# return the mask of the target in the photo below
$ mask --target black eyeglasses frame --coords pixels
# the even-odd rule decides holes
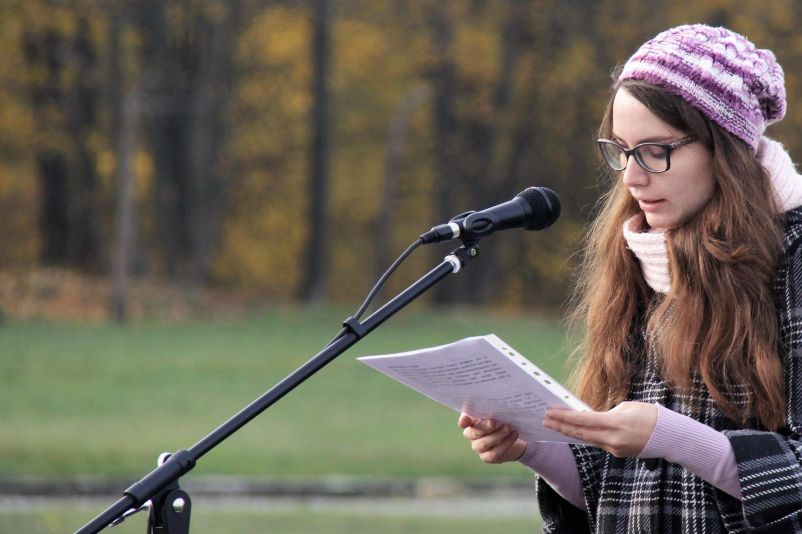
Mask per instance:
[[[660,174],[670,170],[670,156],[672,151],[677,148],[698,141],[694,136],[687,136],[668,143],[662,143],[648,142],[639,144],[630,149],[628,149],[616,142],[608,139],[597,139],[597,144],[604,160],[612,170],[619,172],[625,170],[631,156],[635,155],[635,159],[639,166],[648,172],[655,174]],[[643,160],[640,151],[641,147],[654,146],[662,148],[666,151],[666,168],[663,170],[652,170]],[[613,145],[620,149],[626,157],[626,164],[618,169],[607,156],[604,145]]]

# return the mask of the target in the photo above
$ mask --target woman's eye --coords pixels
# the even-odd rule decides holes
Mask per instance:
[[[666,155],[666,151],[661,147],[647,147],[647,153],[648,157],[656,159],[664,159]]]

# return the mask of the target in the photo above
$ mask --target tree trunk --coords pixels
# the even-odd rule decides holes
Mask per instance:
[[[45,132],[58,131],[64,135],[50,136],[36,147],[35,159],[39,176],[40,192],[40,229],[42,240],[41,257],[44,263],[73,266],[88,271],[100,271],[102,264],[99,226],[100,206],[95,157],[88,144],[91,135],[96,127],[99,95],[97,54],[87,19],[78,16],[74,36],[68,39],[56,28],[28,31],[24,34],[22,43],[27,66],[34,75],[30,77],[34,82],[30,87],[31,103],[38,130]],[[69,77],[64,77],[65,72],[74,73]],[[57,142],[60,137],[67,141]]]
[[[203,29],[203,38],[198,39],[199,75],[190,118],[189,158],[191,202],[189,206],[190,230],[192,238],[192,261],[191,280],[197,284],[204,284],[209,274],[212,257],[221,229],[225,190],[220,165],[221,148],[225,141],[225,107],[231,92],[231,81],[234,74],[232,65],[236,39],[241,21],[241,5],[239,1],[232,0],[227,4],[225,17],[219,22],[213,23],[202,16],[197,26]]]
[[[431,89],[426,85],[419,85],[410,91],[394,112],[388,128],[384,175],[382,183],[382,191],[376,218],[374,222],[374,271],[376,280],[381,277],[390,265],[394,255],[392,250],[393,230],[397,205],[398,177],[402,164],[404,147],[412,114],[423,102],[431,96]]]
[[[134,179],[132,162],[136,146],[136,136],[138,117],[140,113],[139,94],[135,89],[126,89],[123,103],[119,136],[116,149],[117,163],[116,176],[117,194],[116,207],[115,242],[113,261],[113,292],[111,306],[111,313],[114,321],[121,324],[127,321],[129,313],[129,283],[131,264],[136,237],[136,227],[134,193]]]
[[[329,264],[327,221],[327,201],[329,162],[329,106],[328,75],[330,60],[330,26],[329,0],[312,0],[312,27],[313,31],[312,50],[313,78],[312,82],[313,104],[311,119],[312,132],[310,176],[309,185],[309,208],[307,220],[311,221],[305,255],[304,272],[299,293],[302,299],[309,303],[324,300],[326,293],[326,281]]]
[[[45,265],[60,265],[66,263],[68,256],[68,249],[67,245],[69,232],[68,202],[69,196],[68,180],[69,172],[67,162],[63,152],[56,150],[44,150],[36,155],[41,195],[40,216],[40,230],[42,237],[41,259]]]
[[[143,104],[143,125],[154,161],[154,201],[156,225],[156,247],[164,263],[164,269],[169,278],[178,279],[188,276],[191,259],[190,208],[190,174],[188,149],[190,105],[193,100],[192,88],[195,54],[187,34],[179,28],[173,31],[167,20],[167,5],[157,0],[142,0],[131,5],[142,35],[143,93],[148,96]]]
[[[457,122],[453,103],[456,96],[455,67],[452,55],[453,29],[453,22],[448,2],[435,1],[432,13],[431,26],[436,64],[433,75],[434,95],[434,108],[433,119],[435,162],[437,179],[436,214],[445,218],[456,214],[453,200],[454,192],[457,183],[456,172],[456,152],[455,141]],[[437,304],[445,305],[453,303],[459,298],[458,286],[454,283],[444,282],[434,287],[434,299]]]
[[[41,258],[44,263],[50,265],[66,264],[69,256],[68,245],[70,230],[69,207],[70,203],[69,172],[68,158],[62,147],[54,143],[36,147],[35,159],[37,168],[41,202],[39,209],[39,228],[42,243]],[[49,117],[56,116],[63,110],[64,96],[60,83],[63,68],[64,44],[62,36],[53,29],[47,29],[40,33],[25,31],[22,44],[27,68],[38,75],[34,79],[38,80],[29,88],[32,108],[38,128],[44,131],[60,126],[51,124]]]
[[[69,249],[70,264],[89,272],[100,272],[102,267],[100,235],[99,227],[100,219],[100,204],[95,156],[87,144],[91,133],[97,126],[99,95],[98,59],[88,22],[83,16],[78,19],[77,30],[70,49],[71,70],[75,72],[75,83],[69,90],[65,112],[67,116],[66,130],[73,145],[73,172],[71,190]]]
[[[515,193],[517,170],[524,143],[532,139],[528,137],[521,138],[520,133],[531,134],[530,122],[522,118],[511,105],[512,81],[517,62],[530,39],[531,15],[531,5],[524,0],[507,0],[506,5],[506,14],[500,25],[498,34],[501,41],[500,72],[494,91],[493,105],[494,119],[487,132],[481,171],[476,182],[477,204],[481,207],[509,200]],[[467,272],[473,290],[465,296],[471,302],[486,305],[499,293],[508,268],[500,261],[504,251],[512,240],[494,242],[493,252],[485,255],[475,270]]]

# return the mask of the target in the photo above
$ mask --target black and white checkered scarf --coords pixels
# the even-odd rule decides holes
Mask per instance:
[[[630,400],[658,403],[681,414],[687,415],[724,433],[731,442],[737,463],[743,502],[714,487],[684,468],[660,459],[617,458],[600,449],[588,446],[572,446],[579,468],[587,510],[580,510],[563,499],[542,480],[538,480],[538,497],[545,533],[667,533],[740,533],[745,532],[802,533],[802,208],[787,212],[787,225],[784,237],[784,252],[778,270],[775,284],[778,306],[788,400],[785,427],[779,432],[769,432],[756,425],[747,428],[739,427],[721,412],[701,380],[696,378],[689,394],[678,394],[659,378],[655,365],[655,354],[648,353],[644,367],[633,380]]]

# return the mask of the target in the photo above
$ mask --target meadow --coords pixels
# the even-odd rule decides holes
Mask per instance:
[[[240,319],[171,324],[141,324],[125,327],[106,325],[51,323],[6,323],[0,327],[0,417],[5,425],[0,437],[0,476],[136,475],[150,470],[158,453],[188,447],[311,357],[338,331],[337,326],[346,310],[282,308]],[[462,477],[529,476],[517,466],[487,466],[478,461],[455,425],[458,415],[357,362],[355,356],[406,350],[449,342],[472,334],[495,333],[559,379],[565,375],[564,331],[552,321],[521,317],[489,317],[483,314],[418,310],[399,314],[200,460],[194,472],[264,476],[311,476],[344,475],[388,477],[444,476]]]
[[[0,418],[4,423],[0,438],[0,478],[54,479],[79,476],[129,478],[133,481],[150,471],[159,452],[187,448],[314,355],[337,333],[339,321],[350,313],[344,309],[282,307],[237,318],[163,324],[147,322],[124,327],[102,324],[39,322],[7,322],[0,325]],[[456,426],[457,414],[355,361],[356,356],[400,351],[446,343],[471,335],[495,333],[557,378],[566,376],[565,331],[553,320],[522,316],[504,316],[470,312],[439,313],[422,307],[400,313],[200,460],[188,477],[196,474],[298,479],[339,476],[386,479],[445,477],[461,479],[530,478],[532,473],[516,464],[489,466],[478,460]],[[213,514],[199,509],[193,532],[257,531],[246,528],[226,530],[217,524],[273,525],[280,532],[318,531],[317,524],[328,524],[331,532],[370,532],[380,524],[383,532],[420,531],[420,523],[442,533],[450,521],[433,518],[368,518],[328,513],[277,513]],[[12,524],[27,524],[26,532],[61,532],[65,523],[74,528],[103,508],[55,509],[0,513],[0,531]],[[463,533],[486,528],[494,522],[469,520],[452,522]],[[510,518],[506,531],[531,531],[530,520]]]
[[[229,534],[262,533],[301,534],[313,532],[324,532],[328,534],[349,534],[357,532],[391,534],[414,533],[461,534],[485,534],[489,532],[503,532],[510,534],[539,532],[540,521],[536,518],[499,518],[487,519],[465,518],[400,517],[302,511],[291,512],[225,511],[210,511],[202,506],[193,511],[190,529],[193,534]],[[28,534],[46,534],[72,532],[97,512],[99,507],[74,507],[56,507],[37,513],[22,513],[0,514],[0,532],[24,532]],[[144,518],[136,516],[109,530],[114,534],[140,534],[145,528]]]

